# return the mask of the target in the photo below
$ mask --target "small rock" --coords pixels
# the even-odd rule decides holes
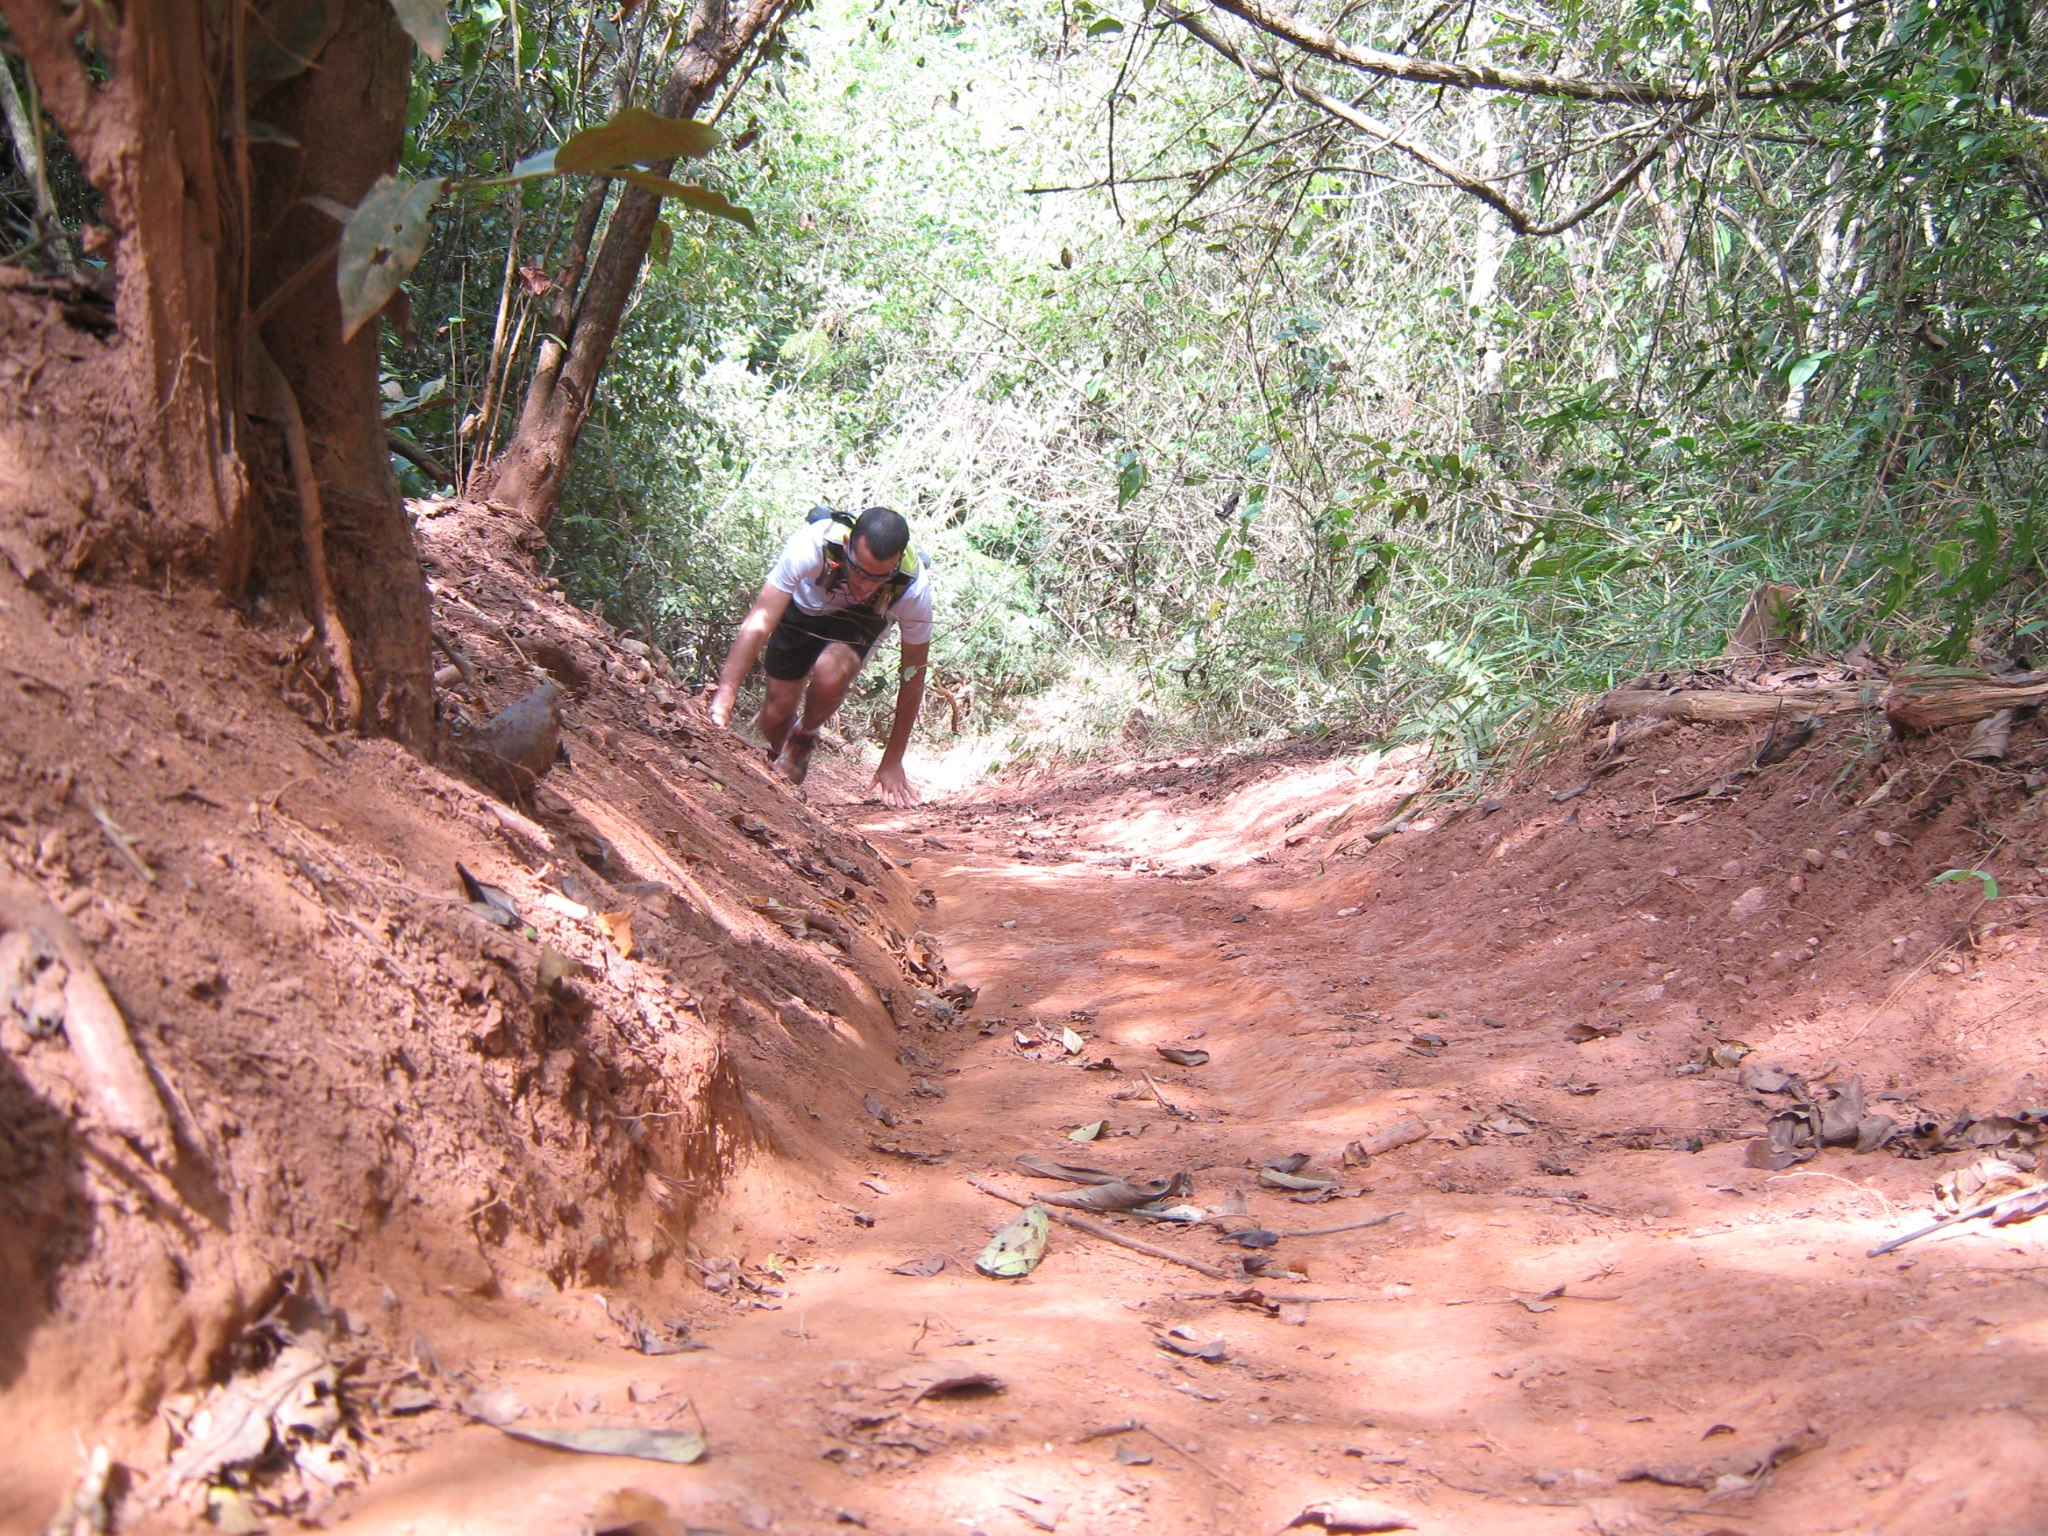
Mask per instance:
[[[1731,915],[1738,920],[1745,920],[1754,917],[1764,909],[1769,900],[1769,893],[1766,887],[1759,885],[1744,890],[1731,904]]]

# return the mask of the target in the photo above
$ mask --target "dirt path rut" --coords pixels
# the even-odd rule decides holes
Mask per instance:
[[[1326,1500],[1372,1500],[1428,1532],[2037,1530],[2045,1503],[2034,1438],[2048,1397],[2032,1236],[1985,1231],[1874,1261],[1863,1250],[1903,1229],[1927,1170],[1883,1159],[1766,1173],[1743,1160],[1757,1117],[1728,1072],[1673,1072],[1698,1042],[1631,1035],[1574,1044],[1563,1022],[1616,978],[1624,940],[1635,972],[1662,974],[1622,908],[1590,939],[1475,915],[1545,889],[1554,855],[1513,874],[1433,882],[1436,920],[1387,894],[1376,909],[1307,854],[1231,858],[1231,807],[1188,802],[1170,854],[1132,859],[1132,840],[1173,831],[1141,792],[1119,790],[1045,809],[986,804],[871,827],[936,897],[930,927],[979,1002],[958,1020],[903,1031],[904,1085],[816,1107],[850,1123],[845,1167],[740,1226],[726,1254],[743,1278],[688,1304],[705,1349],[656,1358],[623,1353],[596,1297],[535,1295],[477,1307],[467,1386],[517,1398],[530,1422],[704,1425],[712,1454],[689,1468],[546,1452],[477,1425],[434,1438],[350,1508],[356,1533],[590,1531],[640,1508],[646,1531],[1272,1532]],[[973,1255],[1013,1210],[968,1184],[972,1174],[1017,1191],[1063,1189],[1016,1168],[1020,1153],[1090,1164],[1135,1178],[1187,1172],[1205,1208],[1241,1196],[1248,1222],[1282,1234],[1388,1218],[1382,1225],[1245,1249],[1206,1227],[1125,1229],[1233,1276],[1224,1281],[1061,1228],[1029,1279],[999,1283],[974,1273]],[[1300,1152],[1340,1193],[1311,1201],[1260,1184],[1258,1164]],[[1346,1143],[1410,1119],[1429,1134],[1362,1167],[1344,1165]],[[920,1387],[979,1372],[1002,1386],[918,1397]],[[1160,1047],[1208,1052],[1200,1066],[1170,1064]],[[668,1511],[616,1502],[630,1486]],[[892,1272],[943,1255],[936,1275]]]

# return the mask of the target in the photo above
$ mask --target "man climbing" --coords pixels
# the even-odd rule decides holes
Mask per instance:
[[[765,650],[766,696],[758,721],[776,767],[795,784],[803,782],[818,734],[842,702],[876,643],[894,621],[900,630],[901,660],[893,720],[874,783],[883,801],[894,808],[914,805],[919,798],[904,773],[904,755],[922,699],[933,620],[933,589],[929,565],[909,548],[909,528],[898,512],[871,506],[849,525],[843,515],[819,507],[785,545],[737,634],[710,702],[712,719],[722,727],[729,722],[741,686]]]

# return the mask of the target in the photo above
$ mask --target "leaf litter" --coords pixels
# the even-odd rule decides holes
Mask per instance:
[[[1042,1204],[1033,1204],[996,1231],[974,1262],[978,1271],[993,1278],[1019,1278],[1029,1275],[1042,1260],[1049,1241],[1050,1221]]]
[[[1416,1529],[1414,1520],[1403,1512],[1376,1501],[1353,1498],[1340,1498],[1319,1501],[1307,1506],[1288,1523],[1285,1530],[1312,1525],[1333,1533],[1360,1533],[1364,1536],[1380,1533]]]
[[[635,1426],[524,1427],[510,1423],[492,1426],[511,1438],[552,1448],[583,1454],[628,1457],[675,1464],[692,1464],[702,1459],[708,1448],[702,1433]]]

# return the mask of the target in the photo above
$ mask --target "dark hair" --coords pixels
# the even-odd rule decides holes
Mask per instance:
[[[853,527],[849,540],[858,539],[872,556],[880,560],[893,560],[901,556],[909,542],[909,528],[903,517],[889,507],[873,506],[863,511]]]

